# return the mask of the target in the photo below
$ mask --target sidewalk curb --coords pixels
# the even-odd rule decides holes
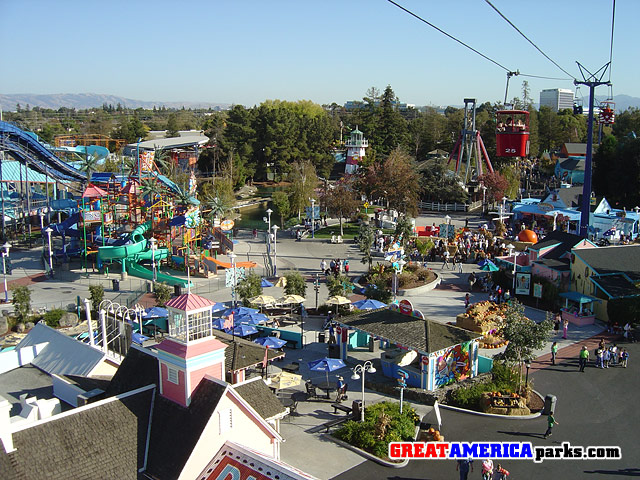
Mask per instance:
[[[402,462],[398,463],[391,462],[384,460],[356,447],[345,442],[329,434],[321,434],[322,437],[334,442],[341,446],[346,448],[358,454],[367,459],[375,462],[383,466],[390,468],[402,468],[409,464],[409,459],[405,458]]]
[[[529,420],[537,418],[541,416],[541,411],[530,415],[512,415],[514,416],[506,415],[492,414],[470,410],[444,404],[439,404],[440,407],[446,409],[462,413],[474,415],[494,418],[521,420]],[[544,397],[538,392],[534,390],[532,390],[538,397],[544,401]]]

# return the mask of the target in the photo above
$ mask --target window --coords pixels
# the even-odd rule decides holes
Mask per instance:
[[[220,434],[222,434],[229,430],[231,430],[233,422],[233,417],[232,408],[223,409],[218,412],[219,418]]]
[[[178,370],[174,368],[168,366],[167,369],[167,380],[172,383],[177,384],[179,384],[179,381]]]

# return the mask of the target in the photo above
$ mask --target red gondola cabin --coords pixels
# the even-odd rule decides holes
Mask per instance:
[[[502,157],[526,157],[529,153],[529,112],[520,110],[502,110],[496,112],[496,155]]]

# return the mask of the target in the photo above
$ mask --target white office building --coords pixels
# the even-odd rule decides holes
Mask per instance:
[[[572,90],[564,89],[546,89],[541,91],[540,96],[540,107],[544,106],[548,106],[555,112],[564,109],[573,109],[574,99],[574,93]]]

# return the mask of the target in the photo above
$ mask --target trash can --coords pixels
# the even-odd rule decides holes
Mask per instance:
[[[147,281],[146,284],[146,291],[147,293],[151,293],[153,292],[152,283],[153,282]]]
[[[112,289],[114,292],[118,292],[120,290],[119,287],[119,280],[115,279],[112,279]]]
[[[328,347],[328,357],[331,358],[340,358],[340,349],[339,345],[335,344],[329,344]]]
[[[554,395],[549,394],[545,396],[544,407],[542,414],[543,415],[548,415],[551,413],[555,412],[556,403],[557,399]]]
[[[175,296],[179,296],[182,295],[182,287],[179,285],[174,285],[174,294]]]
[[[362,405],[362,401],[360,400],[354,400],[352,403],[352,410],[351,414],[353,420],[359,421],[361,417]]]
[[[318,337],[318,342],[321,343],[325,343],[326,339],[326,335],[324,331],[323,332],[319,332]]]

